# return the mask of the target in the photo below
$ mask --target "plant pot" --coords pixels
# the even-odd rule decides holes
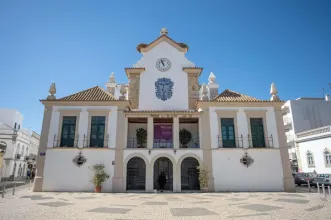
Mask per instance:
[[[95,187],[95,191],[96,193],[100,193],[101,191],[101,186],[97,187]]]
[[[204,193],[208,192],[208,188],[201,188],[201,192]]]

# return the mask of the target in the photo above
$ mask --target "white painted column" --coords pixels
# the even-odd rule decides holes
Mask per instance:
[[[179,119],[176,115],[173,119],[173,147],[174,149],[178,149],[179,147]]]
[[[203,136],[202,129],[202,125],[201,116],[199,116],[198,119],[198,132],[199,144],[199,148],[203,149],[202,148],[202,134]],[[213,148],[213,147],[211,144],[211,148]]]
[[[154,184],[153,177],[153,163],[152,165],[150,164],[146,164],[146,192],[153,192],[154,188],[153,190],[153,182]]]
[[[83,148],[84,140],[84,134],[86,137],[88,130],[88,115],[89,115],[87,110],[85,109],[83,109],[80,113],[79,119],[78,136],[79,134],[78,145],[79,148]]]
[[[152,149],[153,147],[154,131],[154,123],[153,118],[152,116],[148,116],[147,134],[147,147],[148,149]]]
[[[268,109],[268,111],[266,113],[266,124],[268,133],[266,138],[269,138],[272,134],[273,140],[273,145],[275,148],[279,148],[278,130],[277,129],[276,118],[274,109],[272,108],[273,109]]]
[[[53,147],[55,143],[54,142],[54,135],[56,135],[56,140],[60,140],[60,137],[58,137],[59,133],[58,135],[60,116],[60,112],[57,110],[53,108],[52,111],[53,111],[52,114],[51,118],[49,131],[48,138],[47,147]]]
[[[237,113],[237,123],[238,131],[239,135],[243,135],[243,146],[244,148],[248,148],[249,146],[248,134],[249,134],[247,119],[247,117],[243,109],[239,109],[239,111]]]

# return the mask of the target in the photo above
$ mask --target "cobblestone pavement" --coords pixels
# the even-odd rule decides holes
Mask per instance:
[[[197,193],[163,193],[152,194],[142,193],[106,194],[84,193],[31,193],[25,185],[17,188],[16,194],[7,193],[3,199],[0,198],[0,219],[11,220],[21,219],[32,220],[39,219],[52,220],[83,219],[114,220],[161,220],[165,219],[188,220],[196,220],[200,219],[217,220],[227,219],[274,220],[331,220],[331,197],[326,198],[321,195],[313,193],[295,193],[291,194],[287,193],[207,193],[203,194]]]

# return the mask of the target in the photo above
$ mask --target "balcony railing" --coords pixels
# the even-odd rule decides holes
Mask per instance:
[[[106,135],[105,135],[104,139],[94,140],[89,139],[85,134],[84,136],[83,143],[83,147],[86,148],[108,148],[109,136],[109,134],[108,134]]]
[[[61,140],[61,137],[56,137],[58,136],[54,135],[53,142],[53,147],[78,147],[79,135],[75,135],[77,136],[71,139],[67,139]]]
[[[138,143],[137,138],[128,138],[127,141],[127,148],[147,148],[147,143],[139,144]]]
[[[199,138],[193,138],[187,143],[180,143],[179,149],[180,148],[200,148],[200,143]]]
[[[173,140],[171,139],[153,139],[153,148],[173,148]]]
[[[242,135],[239,137],[232,137],[234,138],[228,137],[221,137],[219,134],[217,138],[218,148],[243,148],[243,139]]]
[[[273,138],[272,134],[270,137],[265,138],[261,138],[253,136],[248,135],[248,140],[250,149],[251,148],[274,148]]]

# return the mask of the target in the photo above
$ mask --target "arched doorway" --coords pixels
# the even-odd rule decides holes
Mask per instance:
[[[199,184],[198,171],[197,166],[198,168],[199,164],[198,160],[192,157],[188,157],[184,159],[181,164],[181,190],[199,190],[200,188]]]
[[[134,157],[130,159],[127,164],[127,179],[126,177],[127,182],[126,187],[127,185],[127,190],[145,190],[146,180],[146,166],[145,162],[142,158],[138,157]]]
[[[173,165],[170,159],[165,157],[161,157],[157,159],[154,164],[154,189],[159,189],[158,179],[162,171],[163,172],[164,172],[166,176],[167,181],[166,182],[164,190],[173,190]]]

